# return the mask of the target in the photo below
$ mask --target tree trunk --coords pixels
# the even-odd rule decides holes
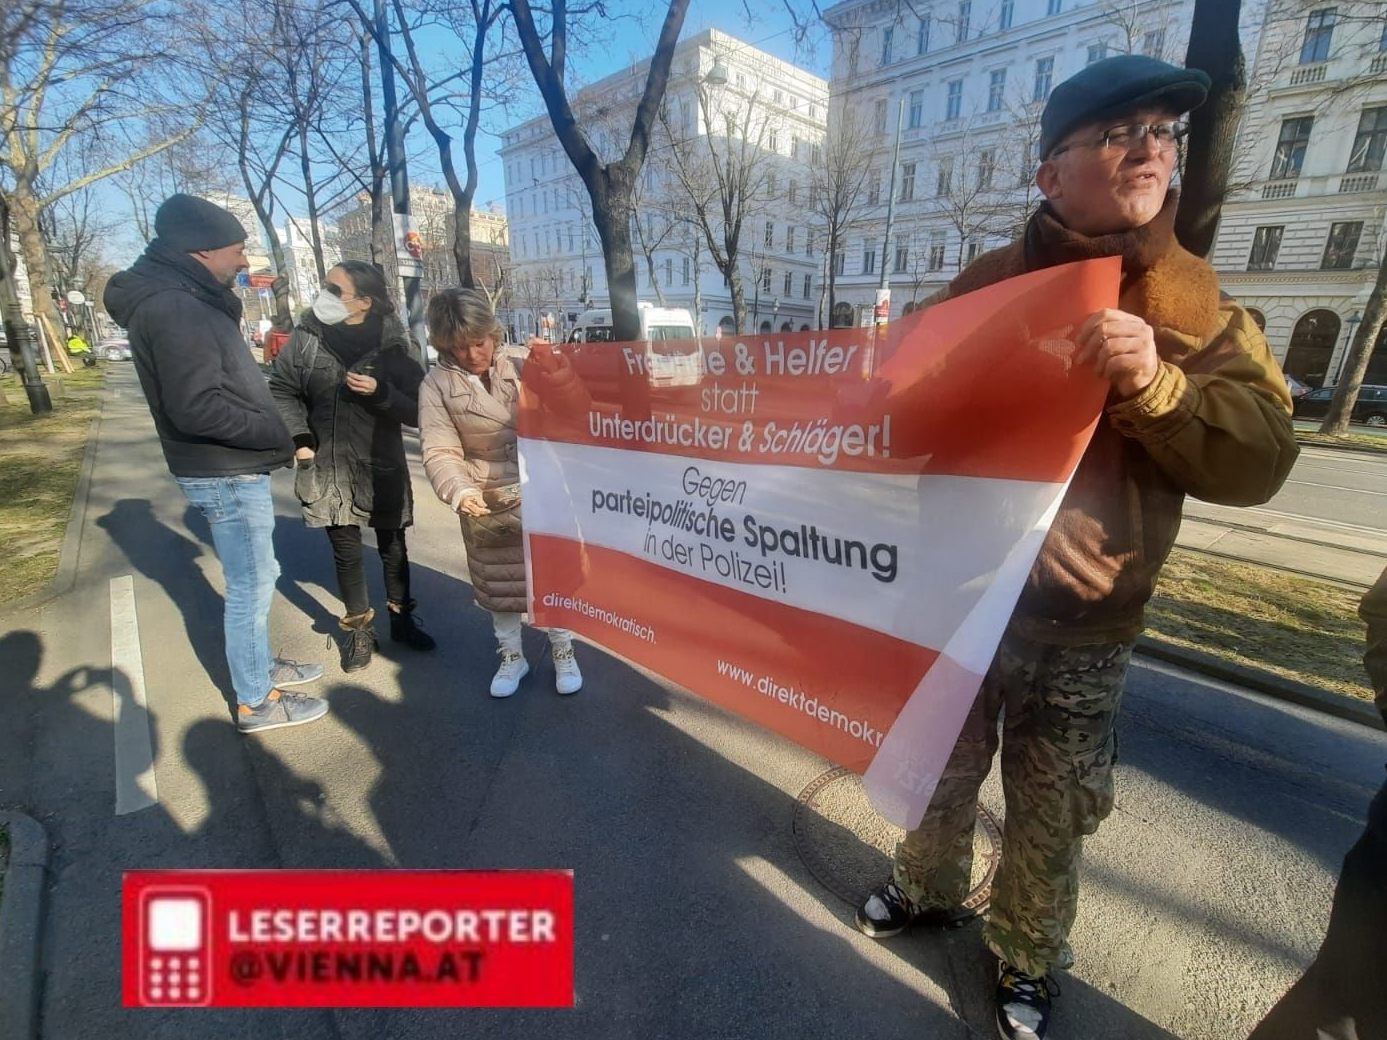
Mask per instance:
[[[32,308],[36,318],[47,319],[50,328],[63,328],[63,323],[49,292],[51,269],[47,250],[39,226],[39,203],[32,193],[32,185],[22,180],[16,182],[8,193],[9,207],[29,277]]]
[[[1348,425],[1369,365],[1378,337],[1387,317],[1387,254],[1380,260],[1378,276],[1364,310],[1362,319],[1341,370],[1342,374],[1325,418],[1320,428],[1322,433],[1338,436],[1348,433]]]
[[[293,327],[292,310],[289,299],[289,284],[286,276],[288,269],[283,247],[273,222],[272,215],[265,207],[261,199],[252,193],[251,201],[269,241],[271,255],[276,275],[273,287],[275,299],[275,317],[273,321],[276,328],[287,331]]]
[[[1207,256],[1213,246],[1232,167],[1237,128],[1246,89],[1245,64],[1238,31],[1241,0],[1195,0],[1186,66],[1206,72],[1213,82],[1207,102],[1191,114],[1186,163],[1181,182],[1181,198],[1175,226],[1176,239],[1196,256]]]
[[[826,326],[830,329],[834,327],[836,303],[836,276],[837,266],[836,261],[838,246],[838,236],[836,232],[831,235],[828,256],[827,282],[828,288],[828,322]]]
[[[705,334],[703,309],[704,305],[701,289],[701,242],[696,232],[693,237],[692,263],[694,320],[700,337]]]
[[[391,245],[383,224],[385,170],[381,164],[374,118],[374,101],[371,74],[371,38],[369,32],[364,31],[359,35],[363,102],[364,123],[371,180],[369,190],[370,212],[370,242],[371,262],[384,266],[386,251]]]
[[[593,207],[593,219],[602,246],[613,325],[613,339],[619,342],[640,340],[640,325],[637,290],[630,227],[630,184],[613,184],[609,179],[603,192],[600,185],[588,185]]]
[[[326,268],[320,231],[315,184],[312,174],[308,143],[306,120],[301,119],[298,128],[300,144],[300,155],[301,169],[304,182],[311,241],[317,275],[320,284],[325,280]]]
[[[736,332],[740,334],[746,331],[746,305],[743,280],[738,264],[733,263],[726,272],[732,300],[733,320]]]

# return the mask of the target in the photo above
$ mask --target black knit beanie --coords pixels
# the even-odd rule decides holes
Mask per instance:
[[[201,198],[181,193],[172,195],[159,206],[155,216],[155,231],[158,238],[168,246],[180,252],[189,252],[213,250],[244,241],[248,236],[237,217],[227,210]]]

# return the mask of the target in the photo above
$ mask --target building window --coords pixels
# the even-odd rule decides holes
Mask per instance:
[[[927,267],[929,271],[937,271],[942,270],[944,263],[946,242],[944,233],[936,231],[930,234],[928,263]]]
[[[770,221],[765,222],[763,246],[768,249],[773,246],[774,223]]]
[[[1308,17],[1305,35],[1300,56],[1300,64],[1312,64],[1326,61],[1329,56],[1333,32],[1336,19],[1336,9],[1331,7],[1311,11]]]
[[[791,205],[797,204],[798,185],[796,181],[792,180],[789,182],[788,193],[788,200]]]
[[[963,81],[960,79],[951,81],[947,85],[946,112],[945,121],[955,121],[961,117],[961,108]]]
[[[1327,240],[1321,267],[1325,270],[1344,270],[1352,267],[1363,225],[1361,221],[1353,222],[1337,222],[1332,224]]]
[[[1047,16],[1054,16],[1060,14],[1062,10],[1062,0],[1047,0]]]
[[[1274,269],[1285,226],[1260,226],[1256,228],[1247,266],[1248,271],[1269,271]]]
[[[819,143],[812,144],[811,155],[811,160],[813,165],[817,166],[821,164],[822,158],[822,149]]]
[[[1160,29],[1146,32],[1143,38],[1142,53],[1147,56],[1160,58],[1163,52],[1165,43],[1165,29]]]
[[[805,256],[813,256],[814,252],[815,238],[815,232],[811,229],[806,232],[806,241]]]
[[[791,139],[790,154],[792,158],[798,160],[800,157],[800,139],[796,136],[792,135]]]
[[[909,113],[908,128],[917,130],[922,125],[924,90],[913,90],[909,96]]]
[[[834,258],[834,269],[836,276],[842,277],[845,273],[846,253],[840,249]]]
[[[896,243],[893,269],[893,273],[902,273],[906,271],[908,264],[908,239],[898,239]]]
[[[916,162],[902,163],[902,179],[899,200],[903,202],[913,201],[915,190]]]
[[[784,97],[783,92],[779,89],[775,89],[773,92],[773,100],[776,105],[782,105]]]
[[[962,43],[969,40],[972,4],[971,0],[959,0],[956,30],[956,43]]]
[[[1387,150],[1387,107],[1378,107],[1362,111],[1347,169],[1348,173],[1381,171],[1384,163],[1384,154]]]
[[[937,197],[946,197],[952,195],[952,185],[954,166],[954,157],[945,157],[940,159],[939,163],[936,192]]]
[[[916,56],[925,54],[929,48],[931,25],[931,15],[927,12],[921,16],[918,24],[916,38]]]
[[[1037,60],[1035,67],[1033,102],[1043,102],[1048,99],[1052,86],[1054,61],[1053,57],[1045,57]]]
[[[880,64],[884,66],[890,64],[892,60],[892,54],[894,31],[894,27],[887,27],[882,30],[882,43]]]
[[[870,244],[864,243],[862,264],[861,271],[862,275],[869,275],[875,273],[876,261],[875,250]]]
[[[778,183],[775,173],[773,172],[767,174],[767,194],[773,199],[776,194]]]
[[[682,285],[689,286],[691,279],[691,261],[689,257],[682,257]]]
[[[778,149],[778,137],[776,129],[770,129],[768,135],[768,147],[771,152],[776,152]]]
[[[977,186],[979,190],[987,190],[992,187],[994,178],[996,163],[996,154],[994,149],[984,149],[979,152],[979,156],[977,176]]]
[[[1092,64],[1098,61],[1102,60],[1108,56],[1108,46],[1105,41],[1089,45],[1087,49],[1087,63]]]
[[[1002,0],[999,16],[999,29],[1003,31],[1011,28],[1014,16],[1014,0]]]
[[[1269,179],[1275,180],[1298,178],[1302,168],[1313,124],[1313,116],[1287,118],[1282,123]]]
[[[873,117],[876,130],[879,133],[885,133],[886,129],[887,113],[887,105],[888,103],[886,98],[879,98],[874,101],[874,113]]]
[[[571,226],[568,230],[568,251],[571,255],[576,252],[575,247],[575,237],[574,230]]]
[[[673,267],[672,258],[665,258],[664,265],[665,286],[670,288],[673,284]]]
[[[783,295],[788,296],[792,293],[793,272],[786,271],[783,279]]]
[[[689,100],[681,100],[680,105],[680,120],[683,131],[688,132],[691,128],[692,121],[691,116],[691,106]]]
[[[811,275],[807,273],[803,275],[803,297],[806,299],[810,298],[811,292]]]
[[[977,238],[973,238],[968,241],[966,248],[966,257],[965,262],[970,263],[976,259],[982,251],[982,240]]]
[[[1002,109],[1006,82],[1006,69],[999,69],[991,71],[989,82],[989,91],[987,107],[987,112],[997,112]]]
[[[766,267],[762,269],[761,278],[761,287],[763,292],[770,292],[773,273],[771,267]]]
[[[880,204],[881,192],[881,175],[879,170],[870,170],[868,176],[868,204],[871,206],[876,206]]]
[[[787,254],[793,252],[795,245],[795,238],[796,228],[793,226],[789,226],[786,231],[785,246],[785,251]]]

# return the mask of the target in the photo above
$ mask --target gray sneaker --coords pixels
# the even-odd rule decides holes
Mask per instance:
[[[325,672],[321,665],[296,662],[290,659],[275,658],[270,673],[270,679],[274,687],[279,689],[309,683],[320,679]]]
[[[323,700],[305,695],[286,693],[274,688],[261,704],[253,708],[245,705],[238,705],[237,728],[242,733],[252,733],[309,723],[321,718],[328,712],[328,704]]]

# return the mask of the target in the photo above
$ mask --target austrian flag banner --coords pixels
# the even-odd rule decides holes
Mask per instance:
[[[1076,360],[1075,331],[1089,313],[1116,304],[1121,261],[1113,258],[1047,268],[926,309],[888,328],[729,336],[713,341],[569,344],[526,360],[520,416],[521,483],[532,614],[537,625],[570,628],[707,698],[862,774],[877,811],[900,826],[914,826],[922,816],[1068,483],[1100,416],[1109,385]]]

